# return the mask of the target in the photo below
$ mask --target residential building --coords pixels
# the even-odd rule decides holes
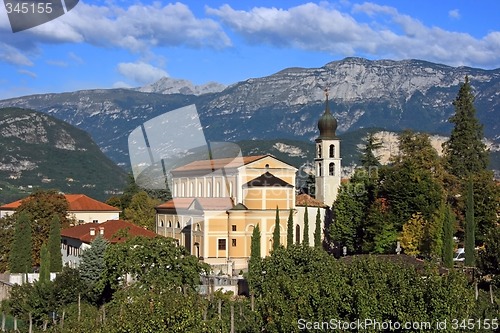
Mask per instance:
[[[89,197],[83,194],[63,194],[68,203],[68,209],[67,213],[69,218],[73,219],[78,223],[101,223],[105,221],[119,219],[119,215],[122,210]],[[21,205],[22,201],[28,199],[26,198],[1,206],[0,207],[0,218],[1,218],[14,213],[19,206]]]
[[[91,247],[91,243],[99,234],[112,244],[126,241],[129,237],[140,236],[152,238],[159,236],[156,233],[136,225],[130,222],[122,220],[109,220],[98,224],[87,223],[76,225],[72,227],[61,230],[61,249],[63,264],[72,267],[76,267],[79,265],[82,253],[87,249]],[[125,238],[123,234],[127,235]]]

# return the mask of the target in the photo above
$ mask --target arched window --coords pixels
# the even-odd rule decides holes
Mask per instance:
[[[318,158],[321,158],[322,156],[322,151],[321,144],[318,144],[317,147],[317,152]]]
[[[198,192],[197,196],[199,197],[203,197],[203,184],[200,182],[198,185]]]
[[[335,153],[335,147],[332,143],[329,148],[329,157],[332,158],[334,157]]]
[[[176,223],[176,228],[181,228],[180,222],[178,220]]]
[[[172,227],[172,223],[169,219],[167,226],[170,228]]]
[[[297,224],[295,229],[297,230],[295,230],[296,234],[295,236],[296,240],[296,244],[300,244],[300,226],[301,225]]]
[[[322,164],[320,163],[318,163],[318,176],[321,177],[322,175]]]
[[[162,220],[160,220],[159,226],[162,227],[164,227],[164,221]]]
[[[334,176],[335,174],[335,165],[333,162],[329,164],[329,174],[330,176]]]
[[[194,182],[191,182],[190,190],[190,194],[188,195],[192,196],[195,196],[195,186]]]

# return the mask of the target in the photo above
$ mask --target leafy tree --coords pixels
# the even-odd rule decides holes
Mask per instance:
[[[32,258],[31,254],[32,250],[32,238],[31,227],[28,214],[21,212],[16,215],[16,222],[13,242],[12,243],[12,248],[10,252],[10,259],[9,264],[11,273],[27,273],[31,271],[32,267]]]
[[[305,208],[304,217],[304,223],[303,240],[302,245],[308,247],[309,245],[309,229],[308,212],[308,208],[306,204]]]
[[[423,217],[421,213],[415,213],[409,221],[403,225],[403,229],[400,238],[401,246],[404,250],[405,254],[415,256],[420,254],[422,247],[422,243],[424,239],[425,235],[425,230],[426,222]]]
[[[317,248],[322,248],[321,231],[321,222],[320,209],[318,208],[317,210],[315,226],[314,239],[314,246]]]
[[[65,266],[60,273],[57,274],[53,282],[53,296],[55,303],[55,310],[58,310],[72,303],[77,302],[79,294],[82,300],[83,299],[86,291],[87,286],[80,276],[79,270]]]
[[[364,190],[359,197],[358,194],[352,185],[353,184],[342,184],[339,193],[333,207],[333,224],[331,225],[329,233],[332,240],[340,245],[341,247],[346,246],[349,253],[359,252],[360,244],[362,237],[361,232],[366,210],[362,197],[365,193]]]
[[[476,111],[474,105],[474,97],[469,80],[467,75],[465,81],[460,87],[458,94],[453,103],[455,110],[455,114],[448,120],[455,125],[448,141],[443,144],[444,151],[446,158],[448,170],[454,175],[465,180],[471,174],[477,173],[486,169],[488,164],[488,152],[485,145],[482,141],[483,137],[483,128],[476,116]]]
[[[387,204],[387,200],[383,198],[379,198],[370,206],[366,218],[364,226],[362,250],[365,252],[374,253],[393,253],[398,239],[398,233],[395,228],[393,222],[389,213],[389,209]]]
[[[87,297],[94,302],[100,302],[106,284],[103,281],[103,275],[106,268],[104,259],[106,250],[109,244],[107,240],[100,235],[97,235],[91,243],[89,248],[82,252],[79,268],[79,273],[82,280],[88,288],[87,293]]]
[[[50,281],[50,255],[48,250],[46,244],[43,244],[41,250],[41,259],[39,275],[39,282],[42,283],[46,283]]]
[[[276,207],[276,211],[275,226],[273,234],[273,251],[274,251],[280,247],[280,224],[279,211],[278,207]]]
[[[65,197],[61,194],[54,190],[37,190],[24,200],[17,209],[14,215],[22,213],[27,214],[31,222],[32,234],[32,260],[34,265],[39,265],[40,261],[40,254],[41,246],[48,241],[50,226],[53,219],[56,215],[58,217],[62,227],[68,227],[73,220],[67,216],[68,207],[68,203]]]
[[[58,216],[54,216],[51,223],[49,232],[48,245],[48,249],[50,256],[50,272],[61,272],[62,268],[62,262],[61,243],[60,222]]]
[[[290,209],[288,218],[287,223],[287,247],[290,247],[292,244],[293,246],[293,211],[294,210]]]
[[[500,226],[491,229],[485,239],[484,248],[479,251],[478,260],[478,266],[481,270],[484,275],[492,274],[493,280],[497,287],[500,287]]]
[[[382,143],[377,139],[374,132],[370,132],[364,140],[366,142],[360,152],[361,154],[360,160],[363,167],[367,168],[372,167],[376,167],[380,166],[379,156],[375,156],[374,152],[382,147]]]
[[[473,186],[471,178],[467,183],[466,216],[466,224],[465,247],[465,265],[471,267],[475,265],[475,230],[474,209]]]
[[[445,267],[452,268],[453,266],[454,240],[453,240],[455,224],[455,216],[450,206],[446,206],[443,227],[443,262]]]
[[[3,241],[0,241],[0,272],[4,272],[8,270],[9,264],[10,254],[13,240],[16,221],[12,215],[10,215],[0,219],[0,239]]]
[[[207,264],[201,263],[197,257],[190,255],[188,251],[182,246],[178,246],[175,239],[160,237],[151,238],[141,237],[136,237],[122,243],[118,243],[108,247],[105,253],[105,265],[104,278],[114,290],[122,283],[123,277],[127,274],[135,281],[134,283],[145,288],[158,291],[180,287],[186,287],[192,290],[198,285],[201,273],[208,273],[209,267]]]
[[[125,208],[124,215],[125,218],[132,221],[135,224],[146,228],[152,231],[156,231],[155,224],[155,218],[156,214],[155,207],[160,203],[158,200],[151,198],[145,191],[141,191],[134,194],[128,207],[129,208]]]

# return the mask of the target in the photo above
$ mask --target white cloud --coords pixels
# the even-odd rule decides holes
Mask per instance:
[[[151,5],[138,4],[125,8],[114,6],[107,7],[91,5],[81,2],[71,11],[55,20],[29,30],[38,40],[48,43],[72,42],[77,43],[85,42],[96,46],[107,47],[119,47],[138,52],[153,46],[176,46],[224,48],[230,46],[231,42],[218,23],[211,19],[197,19],[187,6],[181,3],[169,4],[162,6],[157,2]]]
[[[17,49],[5,43],[0,42],[0,61],[4,61],[4,62],[16,65],[27,66],[32,66],[33,64],[31,60],[23,54]]]
[[[453,19],[460,19],[461,17],[461,15],[458,9],[453,9],[448,12],[449,17]]]
[[[69,52],[68,54],[68,58],[74,62],[74,63],[79,64],[83,64],[84,62],[84,60],[73,52]]]
[[[39,46],[45,44],[72,43],[86,43],[100,47],[116,47],[143,54],[148,53],[152,47],[185,46],[195,48],[206,47],[220,49],[231,46],[231,41],[217,22],[211,19],[197,18],[186,5],[179,3],[161,5],[158,1],[151,5],[138,4],[125,8],[113,5],[107,6],[96,6],[80,1],[76,7],[66,14],[52,21],[14,35],[6,21],[0,19],[0,40],[11,49],[18,53],[17,59],[13,59],[12,55],[8,57],[0,50],[0,60],[18,64],[27,64],[31,61],[21,54],[30,54],[38,50]],[[0,8],[0,16],[5,13],[4,9]]]
[[[115,88],[124,88],[129,89],[127,88],[131,88],[133,87],[129,84],[125,82],[121,81],[118,81],[114,83],[112,87]]]
[[[68,63],[60,60],[48,60],[45,62],[49,65],[59,67],[67,67],[68,65]]]
[[[493,32],[480,39],[475,38],[469,34],[449,31],[440,28],[427,26],[420,21],[408,15],[401,14],[396,8],[369,3],[352,5],[352,14],[342,12],[326,3],[309,3],[286,9],[255,7],[248,11],[236,10],[227,4],[217,8],[206,8],[207,13],[218,18],[226,25],[252,43],[259,44],[269,44],[279,47],[297,48],[314,51],[323,51],[342,56],[362,55],[380,58],[402,59],[413,58],[444,63],[450,65],[466,65],[492,68],[500,66],[500,47],[498,43],[498,32]],[[365,23],[356,18],[360,16],[369,16],[371,22]]]
[[[36,78],[37,76],[37,74],[31,71],[26,70],[22,69],[21,69],[17,71],[19,72],[18,73],[29,76],[33,78]]]
[[[168,77],[168,73],[162,69],[153,66],[147,63],[143,62],[138,62],[134,63],[119,63],[117,67],[119,73],[131,80],[140,84],[146,84],[154,82],[158,80],[163,77]]]

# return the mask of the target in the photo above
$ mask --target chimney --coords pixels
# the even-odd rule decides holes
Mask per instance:
[[[99,230],[100,235],[104,235],[104,227],[100,227]]]
[[[90,234],[91,236],[95,236],[95,228],[90,228]]]

